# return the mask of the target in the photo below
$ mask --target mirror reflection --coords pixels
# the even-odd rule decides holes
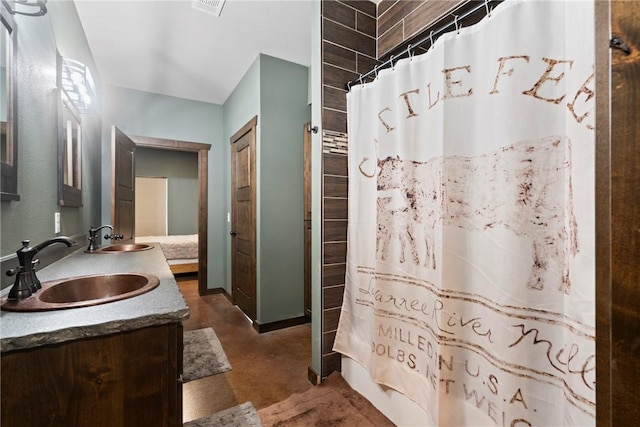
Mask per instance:
[[[17,194],[17,144],[15,118],[17,95],[15,87],[16,31],[15,21],[2,2],[0,12],[0,16],[2,24],[0,30],[0,133],[1,146],[0,151],[0,159],[2,170],[1,190],[2,200],[16,200],[20,197]]]
[[[8,26],[4,26],[4,18],[3,21],[2,31],[0,33],[0,120],[1,142],[1,146],[0,161],[7,163],[9,158],[9,147],[7,144],[8,99],[8,95],[7,90],[9,86],[9,74],[7,70],[9,67],[10,58],[8,56],[12,46],[10,44],[10,32]]]
[[[82,198],[81,191],[82,187],[81,178],[82,140],[82,132],[81,117],[65,90],[60,88],[60,105],[58,137],[59,175],[59,204],[65,206],[82,206]]]
[[[81,156],[81,125],[77,114],[68,100],[66,96],[66,92],[62,91],[63,115],[63,183],[68,186],[79,189],[81,188],[80,160]]]

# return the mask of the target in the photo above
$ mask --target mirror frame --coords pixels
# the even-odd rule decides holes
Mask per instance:
[[[17,183],[18,173],[17,103],[17,26],[13,17],[3,2],[0,5],[0,13],[1,23],[9,33],[9,39],[11,43],[7,45],[7,59],[8,63],[7,76],[7,121],[6,130],[9,162],[1,162],[1,179],[0,198],[2,201],[9,200],[19,200],[18,187]]]
[[[82,179],[82,119],[80,114],[62,87],[62,56],[57,52],[58,120],[58,128],[57,132],[58,146],[58,204],[61,206],[82,207],[82,187],[81,183]],[[71,168],[71,173],[74,177],[73,180],[80,183],[79,187],[69,185],[65,183],[65,146],[66,142],[65,110],[75,119],[76,123],[75,131],[79,133],[77,140],[77,158]]]

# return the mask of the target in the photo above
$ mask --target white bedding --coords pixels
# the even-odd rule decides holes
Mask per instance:
[[[135,238],[136,243],[159,243],[167,260],[178,259],[187,259],[198,258],[198,237],[197,233],[192,235],[181,235],[159,236],[143,236]]]

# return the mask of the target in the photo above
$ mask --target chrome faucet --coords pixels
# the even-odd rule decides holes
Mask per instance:
[[[95,252],[98,248],[97,240],[99,231],[104,228],[109,228],[111,231],[113,233],[114,228],[110,225],[103,225],[97,228],[91,227],[89,231],[89,235],[88,240],[89,240],[89,244],[85,252]],[[104,238],[108,240],[114,239],[112,240],[122,239],[123,235],[121,234],[105,234]]]
[[[21,248],[16,252],[19,262],[19,266],[6,272],[8,276],[16,275],[15,281],[8,295],[8,300],[17,300],[26,298],[41,289],[41,284],[36,275],[34,267],[39,264],[39,260],[33,260],[34,256],[40,251],[50,245],[56,243],[63,243],[70,247],[77,245],[77,242],[65,236],[60,236],[45,241],[33,247],[29,246],[30,240],[23,240]]]

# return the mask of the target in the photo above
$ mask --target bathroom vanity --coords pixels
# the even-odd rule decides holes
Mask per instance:
[[[182,320],[189,317],[189,310],[160,249],[157,245],[149,250],[137,252],[87,254],[81,249],[38,272],[39,279],[43,282],[84,275],[140,272],[157,276],[160,282],[157,287],[143,294],[117,301],[86,307],[33,312],[0,311],[1,381],[1,417],[3,425],[38,426],[182,426]],[[9,288],[2,290],[1,296],[6,298]]]

